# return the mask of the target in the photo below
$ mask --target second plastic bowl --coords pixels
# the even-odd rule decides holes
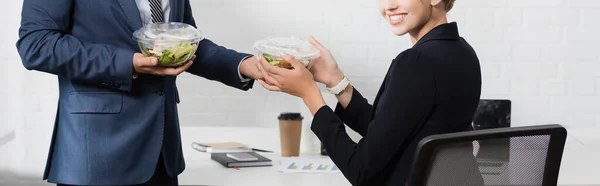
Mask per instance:
[[[287,54],[292,56],[306,67],[310,65],[310,61],[320,56],[320,52],[311,44],[305,41],[299,39],[295,37],[270,37],[265,39],[255,42],[253,47],[257,54],[264,57],[271,65],[283,68],[291,69],[292,67],[290,63],[286,61],[281,58],[281,54]]]

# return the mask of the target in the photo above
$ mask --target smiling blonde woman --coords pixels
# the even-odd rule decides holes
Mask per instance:
[[[339,68],[331,53],[315,40],[311,38],[311,42],[321,51],[322,55],[309,70],[289,56],[284,57],[295,68],[291,70],[270,66],[263,58],[260,67],[265,79],[260,83],[266,88],[273,91],[282,91],[301,98],[314,116],[311,129],[322,142],[329,155],[353,186],[403,186],[407,181],[416,147],[420,140],[430,135],[470,130],[470,125],[479,102],[481,89],[481,75],[478,57],[470,45],[459,35],[457,23],[448,23],[446,15],[453,7],[455,0],[379,0],[380,13],[389,23],[394,34],[400,36],[408,34],[412,41],[413,46],[399,54],[392,62],[373,105],[369,103],[352,85]],[[475,178],[470,180],[452,180],[454,185],[484,185],[473,157],[472,161],[459,163],[462,167],[446,178],[466,177]],[[331,93],[335,94],[339,102],[334,110],[326,105],[315,82],[325,83]],[[346,132],[344,123],[364,137],[357,143],[353,142]]]

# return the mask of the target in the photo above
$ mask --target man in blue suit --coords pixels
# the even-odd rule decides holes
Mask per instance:
[[[182,22],[195,26],[189,0],[24,0],[17,48],[26,69],[53,74],[58,77],[59,95],[57,114],[44,177],[50,182],[62,185],[178,185],[177,177],[185,168],[181,143],[177,107],[179,100],[176,83],[176,76],[184,71],[245,91],[252,87],[254,79],[262,79],[256,65],[258,61],[250,55],[227,49],[206,39],[200,43],[194,60],[179,68],[156,68],[157,59],[144,57],[132,37],[132,33],[146,24],[163,21]]]

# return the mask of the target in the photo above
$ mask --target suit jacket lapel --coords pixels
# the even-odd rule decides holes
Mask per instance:
[[[132,30],[137,30],[141,28],[143,26],[139,10],[137,7],[137,5],[134,0],[117,0],[123,10],[124,13],[127,18],[128,22],[131,27]]]

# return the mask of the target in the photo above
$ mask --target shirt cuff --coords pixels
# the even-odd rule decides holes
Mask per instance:
[[[242,75],[240,71],[240,67],[242,62],[250,57],[253,57],[253,55],[249,55],[249,56],[244,57],[240,62],[238,65],[238,75],[241,81],[241,82],[246,83],[252,80],[253,79],[247,78],[246,78],[243,76]]]

